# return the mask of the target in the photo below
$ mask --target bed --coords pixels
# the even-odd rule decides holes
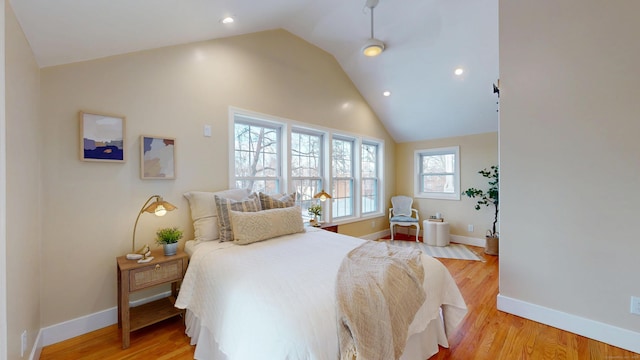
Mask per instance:
[[[366,240],[309,227],[302,232],[244,245],[238,245],[232,242],[206,241],[187,241],[185,249],[190,255],[190,263],[175,305],[186,310],[186,332],[196,346],[194,357],[201,360],[288,359],[294,360],[313,359],[338,359],[339,349],[337,330],[335,283],[338,270],[344,257]],[[424,284],[426,300],[420,308],[409,328],[407,344],[401,359],[424,360],[438,352],[438,346],[448,347],[447,335],[459,324],[467,311],[463,298],[447,269],[437,260],[423,254],[421,258],[424,269]]]

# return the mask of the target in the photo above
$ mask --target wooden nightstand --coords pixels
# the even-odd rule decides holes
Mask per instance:
[[[338,233],[338,226],[337,224],[327,223],[322,223],[320,226],[320,228],[324,230],[333,232]]]
[[[130,333],[141,328],[172,317],[183,314],[183,310],[173,307],[178,293],[178,284],[183,278],[187,268],[188,262],[187,254],[179,250],[175,256],[164,256],[162,249],[152,252],[153,260],[147,263],[138,264],[136,260],[128,260],[125,256],[117,257],[118,303],[118,327],[122,329],[122,348],[127,349],[130,344]],[[167,283],[171,283],[172,296],[131,308],[129,304],[130,293]]]

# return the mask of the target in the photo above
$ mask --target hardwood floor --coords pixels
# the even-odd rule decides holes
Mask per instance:
[[[483,254],[481,248],[472,247],[477,253],[485,258],[486,262],[445,259],[440,259],[454,277],[468,305],[469,312],[464,321],[450,338],[450,349],[443,349],[429,360],[493,360],[544,359],[591,360],[640,359],[640,354],[630,352],[551,327],[501,312],[496,310],[496,298],[498,291],[498,257]],[[131,347],[125,350],[121,350],[120,333],[115,325],[56,344],[44,347],[40,360],[74,359],[106,360],[117,359],[144,360],[151,359],[178,360],[193,358],[194,347],[189,344],[189,339],[184,333],[184,326],[180,318],[174,318],[134,332],[131,336]]]

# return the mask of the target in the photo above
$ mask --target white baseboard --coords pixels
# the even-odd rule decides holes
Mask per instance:
[[[640,333],[574,315],[504,296],[499,294],[497,298],[497,306],[498,310],[502,311],[551,326],[599,341],[634,352],[640,353]]]
[[[113,307],[108,309],[67,321],[53,325],[40,329],[39,333],[32,352],[32,356],[39,355],[32,359],[38,359],[41,351],[42,347],[57,343],[81,335],[112,325],[117,322],[117,307]],[[171,292],[167,291],[146,298],[130,302],[131,306],[138,306],[153,301],[170,296]]]
[[[450,237],[451,241],[456,243],[468,245],[481,247],[485,247],[486,240],[483,238],[478,238],[468,237],[457,235],[450,235]]]
[[[388,229],[386,230],[384,230],[369,234],[360,237],[360,238],[368,240],[377,240],[386,236],[389,236],[390,234],[390,230]]]

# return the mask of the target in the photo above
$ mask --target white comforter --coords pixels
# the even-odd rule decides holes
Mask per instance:
[[[305,233],[290,235],[242,246],[229,243],[208,242],[198,245],[193,254],[176,303],[176,307],[186,309],[199,319],[199,325],[205,328],[226,358],[236,360],[253,359],[338,359],[338,344],[335,301],[335,282],[338,269],[345,255],[365,240],[311,228]],[[427,299],[416,315],[409,329],[409,335],[423,331],[429,322],[439,317],[442,303],[446,330],[454,328],[466,313],[466,307],[455,283],[446,269],[439,261],[423,254]]]

